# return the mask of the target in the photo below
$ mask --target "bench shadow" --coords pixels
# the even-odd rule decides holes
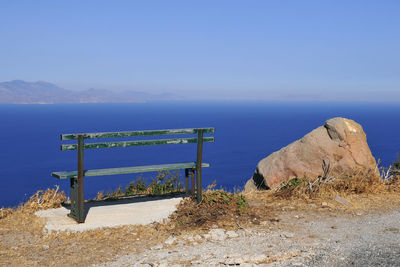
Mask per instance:
[[[129,204],[143,202],[148,202],[153,201],[170,199],[180,197],[185,197],[189,196],[185,193],[172,193],[174,194],[169,194],[158,196],[141,196],[143,195],[115,198],[111,198],[103,200],[90,200],[84,203],[84,220],[86,220],[87,215],[90,209],[95,207],[104,206],[108,206],[125,204]],[[71,210],[71,204],[66,204],[64,203],[61,205],[69,210]]]

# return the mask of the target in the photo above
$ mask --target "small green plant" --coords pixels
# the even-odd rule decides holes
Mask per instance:
[[[155,179],[152,180],[148,186],[148,187],[150,194],[155,195],[159,195],[173,192],[182,191],[182,184],[179,178],[179,171],[174,172],[172,173],[168,171],[160,171],[157,175]]]
[[[232,193],[222,190],[213,190],[211,191],[207,191],[205,195],[204,196],[204,201],[208,204],[220,204],[229,206],[230,205],[236,205],[239,210],[239,212],[241,212],[248,207],[248,203],[246,198],[244,195],[237,193],[232,194]]]
[[[179,192],[183,192],[183,187],[181,182],[179,178],[179,171],[174,172],[164,171],[160,171],[155,178],[153,178],[149,184],[146,179],[140,176],[135,180],[130,182],[125,188],[125,193],[121,185],[116,190],[112,191],[108,191],[105,195],[100,191],[97,195],[96,200],[100,200],[106,198],[116,198],[124,196],[130,196],[138,194],[153,195],[160,195],[170,193]]]
[[[147,188],[146,183],[147,183],[145,179],[144,180],[142,176],[139,176],[136,180],[132,181],[126,186],[125,191],[125,195],[129,196],[145,192]]]
[[[116,194],[119,195],[123,195],[124,194],[121,186],[120,185],[117,189]]]
[[[236,203],[240,209],[243,209],[248,207],[248,202],[244,195],[240,194],[236,195],[238,196],[237,199]]]
[[[123,191],[121,186],[119,186],[116,190],[110,191],[108,191],[105,195],[106,198],[117,198],[125,195]],[[102,193],[98,193],[96,199],[98,199],[101,194]]]
[[[296,187],[308,181],[306,178],[298,178],[296,177],[282,183],[280,187],[280,190],[284,190]]]
[[[230,202],[230,198],[229,198],[225,196],[222,198],[222,199],[225,204],[229,204]]]
[[[232,197],[232,194],[229,193],[223,190],[217,190],[213,191],[210,191],[210,193],[206,199],[207,202],[210,203],[220,203],[229,204]]]

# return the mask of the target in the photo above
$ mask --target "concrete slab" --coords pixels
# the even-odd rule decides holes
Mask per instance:
[[[74,220],[67,216],[70,211],[68,207],[64,207],[53,209],[37,211],[35,215],[45,219],[46,223],[45,228],[49,231],[69,231],[78,232],[95,229],[103,228],[116,227],[126,225],[143,225],[161,221],[168,218],[176,209],[177,206],[183,197],[163,198],[145,197],[147,198],[141,198],[127,199],[115,201],[106,201],[85,203],[86,218],[84,223],[79,224]]]

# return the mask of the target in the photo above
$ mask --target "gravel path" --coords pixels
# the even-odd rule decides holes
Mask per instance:
[[[365,214],[341,215],[318,213],[303,214],[299,212],[288,212],[279,216],[275,223],[265,222],[259,226],[251,229],[243,229],[235,231],[226,231],[222,229],[213,229],[207,234],[202,235],[171,237],[167,239],[165,243],[148,249],[143,249],[142,253],[122,255],[109,263],[93,265],[97,267],[114,266],[400,266],[400,208],[387,212]]]

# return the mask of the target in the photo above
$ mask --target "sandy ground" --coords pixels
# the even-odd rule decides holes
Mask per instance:
[[[389,211],[382,212],[376,211],[371,212],[359,211],[349,214],[335,214],[327,212],[305,212],[293,211],[281,213],[272,225],[268,222],[262,222],[258,227],[228,231],[216,228],[205,234],[197,235],[171,236],[161,244],[143,250],[139,253],[130,253],[116,257],[113,261],[95,265],[96,267],[115,266],[400,266],[400,207]]]

